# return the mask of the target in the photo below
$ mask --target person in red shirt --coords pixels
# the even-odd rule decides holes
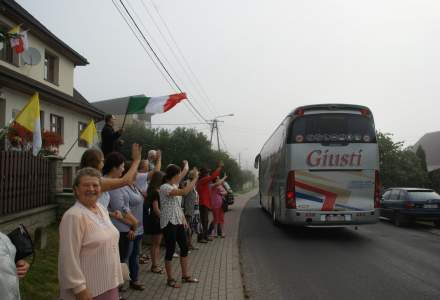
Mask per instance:
[[[211,193],[209,183],[219,176],[224,165],[222,161],[220,161],[216,170],[210,174],[208,168],[202,168],[200,171],[199,180],[198,180],[196,188],[199,195],[199,202],[200,218],[202,226],[202,233],[198,237],[198,242],[203,243],[207,243],[208,241],[212,241],[212,238],[208,237],[209,210],[211,209]]]

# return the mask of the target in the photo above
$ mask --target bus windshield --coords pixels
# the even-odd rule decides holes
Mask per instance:
[[[338,113],[339,114],[325,114],[305,115],[294,120],[288,139],[288,143],[376,143],[376,138],[374,126],[372,118],[367,116],[362,115]]]

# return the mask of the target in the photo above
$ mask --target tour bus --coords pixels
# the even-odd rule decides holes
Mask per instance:
[[[378,222],[381,192],[379,173],[379,154],[373,117],[369,108],[363,106],[340,104],[319,104],[300,107],[288,114],[265,143],[255,160],[255,168],[259,168],[259,199],[261,207],[271,214],[274,224],[281,224],[305,226],[336,226],[370,224]]]

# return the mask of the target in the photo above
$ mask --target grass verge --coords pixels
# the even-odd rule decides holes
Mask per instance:
[[[57,299],[59,294],[57,270],[58,266],[58,243],[59,239],[58,234],[58,225],[52,225],[47,228],[47,245],[45,249],[41,250],[36,250],[35,260],[26,277],[20,281],[20,285],[21,299],[24,300]],[[29,264],[32,260],[28,260]]]

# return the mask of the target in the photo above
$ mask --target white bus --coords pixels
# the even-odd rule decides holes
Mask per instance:
[[[371,112],[367,107],[355,105],[335,104],[320,104],[300,107],[288,114],[265,143],[255,160],[255,167],[259,169],[259,199],[261,207],[272,215],[274,224],[286,224],[304,226],[336,226],[378,223],[380,202],[379,154],[373,117]]]

